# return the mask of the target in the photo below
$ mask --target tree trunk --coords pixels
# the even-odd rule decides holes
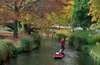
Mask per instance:
[[[14,32],[13,33],[14,39],[18,38],[18,25],[17,27],[18,20],[15,20],[14,25]]]
[[[18,8],[16,1],[14,7],[16,8],[14,9],[16,16],[16,18],[14,22],[14,32],[13,33],[14,39],[18,38],[18,25],[19,19],[18,21],[19,13],[19,6]]]

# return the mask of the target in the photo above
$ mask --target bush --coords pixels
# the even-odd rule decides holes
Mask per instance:
[[[9,52],[10,50],[11,57],[16,57],[17,56],[17,52],[16,54],[17,50],[17,48],[13,45],[16,43],[12,42],[8,42],[7,40],[6,46],[7,45]]]
[[[5,39],[0,42],[4,43],[2,44],[5,45],[9,52],[10,57],[15,57],[16,55],[16,47],[13,45],[15,44],[14,41]]]
[[[99,42],[100,44],[100,33],[98,33],[93,36],[93,40],[96,42]]]
[[[16,49],[14,45],[13,46],[13,41],[5,39],[4,40],[0,40],[0,62],[3,62],[1,61],[5,62],[12,57],[16,56],[15,55],[16,50],[15,52]]]
[[[94,62],[91,63],[94,65],[100,65],[100,45],[96,46],[95,46],[91,49],[90,54],[91,58]]]
[[[22,38],[21,40],[21,44],[26,46],[27,45],[28,45],[32,42],[27,38]]]
[[[21,46],[23,49],[23,51],[30,51],[31,46],[30,48],[32,41],[28,38],[23,38],[20,40]]]
[[[91,45],[95,43],[92,37],[93,36],[91,32],[85,31],[81,31],[83,32],[80,31],[78,32],[74,32],[70,35],[72,36],[69,36],[69,46],[71,46],[77,49],[78,47],[78,49],[82,47],[84,45]]]
[[[69,39],[69,46],[76,49],[80,49],[83,44],[87,44],[87,40],[78,36],[76,36],[72,35]]]
[[[5,45],[3,41],[0,41],[0,65],[2,62],[3,60],[3,62],[7,60],[8,56],[9,55],[7,46]]]
[[[81,56],[80,55],[81,60],[80,61],[85,64],[82,65],[100,65],[100,61],[99,54],[100,46],[88,45],[86,46],[84,46]]]

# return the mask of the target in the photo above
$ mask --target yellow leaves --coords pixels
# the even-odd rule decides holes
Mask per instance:
[[[0,8],[0,12],[4,11],[4,9],[2,8]]]
[[[54,23],[61,24],[65,24],[66,20],[66,17],[60,14],[61,15],[54,14],[56,13],[51,13],[51,15],[48,15],[47,19],[54,22]]]
[[[69,0],[71,1],[68,1],[68,5],[74,5],[74,1],[73,0]]]
[[[41,18],[38,16],[33,16],[30,14],[24,11],[25,12],[21,13],[21,17],[20,20],[25,24],[30,24],[31,26],[31,27],[35,28],[39,28],[43,29],[47,28],[52,25],[52,22],[46,19],[42,18]]]
[[[24,11],[24,12],[21,13],[20,18],[21,21],[28,24],[31,22],[32,22],[32,15]]]
[[[64,11],[63,9],[64,15],[68,16],[72,15],[73,8],[72,10],[73,6],[66,6],[68,7],[64,7]]]
[[[100,5],[100,0],[90,0],[89,5],[90,3],[90,8],[89,15],[93,16],[92,17],[92,20],[90,21],[95,22],[99,22],[100,20],[100,7],[99,3]]]
[[[74,1],[72,0],[68,0],[67,2],[66,0],[67,7],[66,5],[62,7],[64,8],[59,12],[55,13],[56,12],[53,12],[47,16],[47,19],[53,21],[58,24],[62,24],[60,25],[64,24],[65,26],[65,23],[69,23],[71,19],[73,13],[73,9],[74,5],[73,7]]]
[[[25,1],[26,3],[31,2],[32,2],[32,0],[28,0]],[[33,1],[37,1],[35,0],[33,0]]]
[[[93,17],[91,21],[92,21],[92,22],[97,20],[96,17]]]
[[[72,33],[72,29],[70,28],[66,28],[68,29],[59,29],[54,31],[58,34],[63,34],[67,36],[68,36]]]
[[[52,20],[52,16],[50,15],[48,15],[47,18],[48,20]]]
[[[74,2],[75,1],[71,0],[67,2],[67,6],[64,6],[64,8],[62,12],[64,12],[64,16],[65,14],[67,18],[70,18],[72,14],[74,6],[73,7]]]
[[[53,12],[47,16],[47,19],[52,21],[56,18],[56,14]]]
[[[2,12],[8,9],[7,8],[5,5],[4,5],[0,5],[0,11]]]
[[[33,22],[31,22],[33,28],[38,28],[45,29],[51,26],[52,24],[52,22],[46,19],[40,18],[38,16],[38,19],[34,19]]]

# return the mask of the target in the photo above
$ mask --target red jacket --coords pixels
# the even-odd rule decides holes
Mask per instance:
[[[64,46],[64,42],[65,44],[64,40],[60,40],[59,43],[61,46]]]

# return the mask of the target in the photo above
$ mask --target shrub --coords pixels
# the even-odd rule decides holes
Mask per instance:
[[[2,43],[8,50],[10,57],[15,57],[16,55],[16,47],[13,45],[15,44],[14,41],[5,39],[1,41]]]
[[[9,60],[11,56],[12,58],[15,54],[14,55],[15,50],[15,46],[14,48],[13,43],[11,40],[3,39],[5,40],[0,40],[0,62],[3,61],[4,62],[8,60],[8,58]]]
[[[91,45],[95,43],[95,42],[92,37],[93,37],[92,33],[87,31],[80,31],[78,32],[73,32],[69,37],[69,45],[74,47],[79,48],[83,46],[84,45]]]
[[[14,42],[10,42],[9,40],[9,42],[7,41],[6,45],[7,45],[9,52],[10,50],[11,57],[16,57],[17,55],[16,51],[17,52],[16,46],[15,48],[14,44],[16,44]]]
[[[29,51],[30,49],[30,48],[32,41],[28,38],[24,37],[26,38],[23,38],[20,40],[21,46],[23,49],[23,51]]]
[[[0,40],[0,65],[2,60],[3,62],[7,60],[8,56],[8,50],[6,46],[3,41]]]
[[[92,60],[94,60],[94,62],[91,62],[95,65],[100,65],[100,45],[96,46],[95,46],[91,49],[90,54]]]
[[[22,38],[21,40],[21,44],[24,45],[28,45],[32,42],[27,38]]]
[[[87,40],[86,39],[75,35],[76,36],[72,35],[69,39],[69,46],[76,49],[80,49],[82,45],[87,44]]]
[[[93,40],[96,42],[99,42],[100,44],[100,33],[98,33],[93,36]]]

